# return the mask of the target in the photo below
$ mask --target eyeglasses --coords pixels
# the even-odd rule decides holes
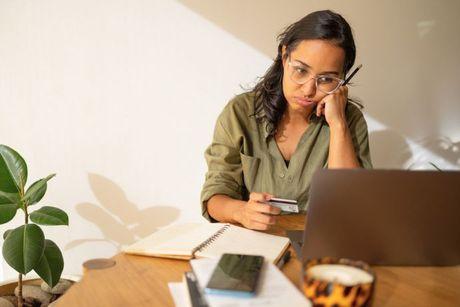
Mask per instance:
[[[315,79],[315,84],[317,89],[322,92],[326,94],[331,94],[336,91],[339,87],[345,83],[345,80],[335,77],[327,75],[320,75],[312,77],[309,77],[309,72],[304,66],[293,64],[289,59],[288,64],[290,68],[290,77],[292,81],[300,85],[302,85],[312,79]]]

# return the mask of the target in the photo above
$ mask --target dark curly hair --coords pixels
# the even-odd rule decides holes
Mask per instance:
[[[327,40],[332,42],[343,49],[345,53],[344,74],[345,76],[354,64],[356,55],[356,50],[351,28],[347,21],[340,14],[327,10],[312,12],[289,26],[277,37],[278,44],[278,53],[272,65],[260,79],[253,89],[255,96],[255,115],[258,119],[268,121],[267,130],[270,136],[274,136],[276,132],[276,128],[286,108],[286,100],[284,95],[282,86],[283,74],[283,60],[287,58],[302,40],[318,39]],[[282,58],[282,50],[283,46],[287,46],[284,58]],[[262,117],[260,113],[264,113]]]

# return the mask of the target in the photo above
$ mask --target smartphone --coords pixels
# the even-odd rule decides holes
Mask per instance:
[[[258,281],[264,261],[264,257],[262,256],[235,254],[231,254],[227,253],[222,255],[208,283],[205,288],[205,292],[209,294],[218,294],[242,297],[251,297],[255,296]]]

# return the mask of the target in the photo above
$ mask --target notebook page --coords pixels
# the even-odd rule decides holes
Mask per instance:
[[[229,253],[255,255],[261,255],[274,264],[276,261],[289,246],[289,239],[284,237],[277,236],[264,233],[232,225],[229,225],[228,229],[222,232],[212,243],[195,253],[195,256],[207,258],[219,258],[224,253]]]
[[[276,266],[265,260],[261,273],[258,286],[255,297],[251,298],[245,298],[220,295],[205,294],[206,300],[211,307],[221,307],[255,306],[267,307],[274,306],[285,306],[300,307],[313,306],[301,293],[284,275]],[[195,273],[202,290],[206,286],[218,261],[217,259],[195,259],[190,261],[194,273]]]
[[[155,256],[191,256],[193,249],[199,245],[204,241],[211,237],[225,225],[220,223],[185,223],[183,224],[177,224],[164,228],[137,242],[123,249],[123,252],[135,254]]]

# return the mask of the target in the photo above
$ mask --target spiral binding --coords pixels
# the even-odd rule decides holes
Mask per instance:
[[[196,252],[200,252],[210,245],[213,242],[228,229],[229,229],[231,225],[230,224],[226,224],[214,234],[210,237],[204,241],[199,245],[193,249],[192,254],[193,258]]]

